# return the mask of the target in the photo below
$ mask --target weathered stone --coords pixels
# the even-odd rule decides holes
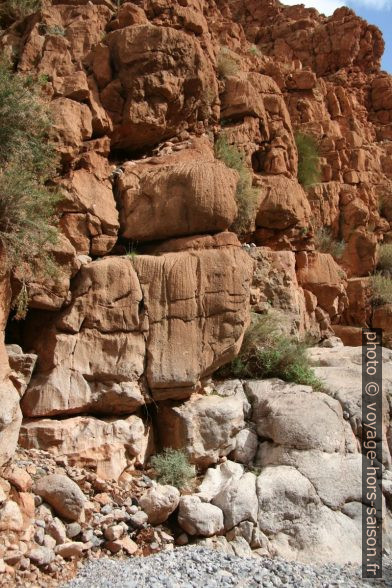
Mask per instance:
[[[193,496],[184,496],[180,498],[178,521],[179,525],[190,535],[199,535],[209,537],[221,533],[223,529],[223,512],[216,506],[206,503],[202,503],[199,497]]]
[[[91,417],[78,417],[62,420],[46,419],[32,420],[24,423],[21,431],[20,440],[21,445],[26,448],[39,448],[49,451],[56,456],[62,456],[72,465],[86,466],[93,467],[100,478],[117,480],[127,465],[127,459],[145,462],[153,449],[152,428],[144,425],[141,418],[132,415],[124,419],[98,419]]]
[[[180,493],[176,487],[158,484],[151,487],[140,497],[139,502],[141,508],[148,516],[149,523],[153,525],[159,525],[167,520],[177,507],[180,499]]]
[[[60,515],[70,520],[84,520],[84,509],[86,500],[85,496],[76,483],[66,476],[59,474],[53,474],[41,477],[35,484],[34,491],[51,505]]]
[[[180,449],[185,449],[191,461],[201,467],[206,467],[218,461],[220,457],[227,455],[235,448],[235,434],[244,427],[243,408],[243,400],[237,397],[225,398],[214,395],[209,396],[193,395],[189,401],[179,406],[162,406],[158,425],[164,446]]]
[[[250,521],[256,524],[257,520],[258,506],[256,492],[256,477],[253,473],[247,472],[238,480],[233,481],[230,485],[225,487],[212,501],[212,504],[219,507],[223,511],[224,517],[224,524],[225,530],[229,530],[243,521]]]

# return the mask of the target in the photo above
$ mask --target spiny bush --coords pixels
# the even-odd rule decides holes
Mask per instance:
[[[319,183],[321,179],[321,175],[319,159],[319,149],[316,140],[311,136],[300,132],[295,134],[295,139],[298,152],[298,182],[305,188],[307,188],[314,184]]]
[[[217,377],[254,378],[279,378],[289,382],[312,386],[316,390],[322,390],[322,382],[318,379],[309,363],[306,353],[307,345],[283,334],[276,328],[273,317],[267,315],[254,315],[244,338],[240,353],[231,363],[217,371]]]
[[[218,73],[221,78],[224,78],[238,74],[239,70],[239,64],[234,53],[226,47],[221,47],[220,51],[219,51],[217,63]]]
[[[169,448],[165,448],[162,453],[152,457],[151,464],[155,471],[159,482],[163,484],[168,484],[176,487],[180,489],[184,488],[195,476],[195,470],[194,466],[190,465],[188,458],[184,451]]]
[[[6,250],[8,262],[11,267],[24,262],[32,264],[37,268],[45,269],[45,264],[50,265],[45,245],[56,243],[57,231],[54,225],[55,210],[60,195],[46,186],[56,167],[56,160],[53,148],[48,141],[50,123],[48,112],[39,97],[39,84],[30,78],[26,78],[15,74],[11,71],[5,61],[0,61],[0,239]]]
[[[371,282],[373,294],[373,302],[375,305],[392,304],[392,278],[388,276],[381,273],[377,273],[371,277]]]
[[[392,243],[388,244],[381,244],[379,251],[378,269],[391,275],[392,277]]]
[[[344,241],[338,241],[334,239],[330,230],[324,227],[316,231],[315,238],[316,248],[322,253],[328,253],[332,255],[335,259],[339,259],[343,256],[345,249],[345,245]]]
[[[1,24],[19,20],[26,17],[31,14],[32,14],[40,9],[42,4],[42,0],[6,0],[0,4],[0,20]]]
[[[231,228],[237,234],[244,234],[252,230],[252,224],[256,215],[258,200],[258,190],[252,186],[252,175],[246,164],[244,154],[234,145],[229,144],[226,136],[221,134],[216,141],[214,148],[216,157],[222,161],[229,167],[238,172],[239,176],[236,191],[236,199],[238,211],[236,219]]]

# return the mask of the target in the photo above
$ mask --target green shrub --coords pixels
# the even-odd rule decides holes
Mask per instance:
[[[226,47],[222,47],[219,52],[218,56],[217,65],[219,77],[224,78],[237,75],[239,71],[239,65],[237,57],[231,50]]]
[[[260,50],[257,46],[253,44],[248,50],[249,53],[254,56],[258,56],[258,57],[262,56],[262,52]]]
[[[214,144],[215,156],[222,161],[229,167],[238,172],[239,176],[236,191],[236,199],[238,211],[236,219],[231,228],[236,233],[242,235],[252,230],[252,225],[256,215],[258,202],[259,191],[252,186],[252,174],[246,164],[244,154],[234,145],[229,144],[225,135],[220,135]]]
[[[190,465],[188,458],[184,451],[167,448],[162,453],[152,457],[151,464],[157,475],[158,481],[163,484],[168,484],[176,487],[180,489],[184,488],[195,476],[195,470],[194,466]]]
[[[38,93],[40,86],[38,82],[12,73],[5,62],[0,62],[0,239],[7,252],[8,263],[11,267],[24,262],[33,264],[35,269],[44,269],[46,264],[50,265],[46,245],[56,243],[57,229],[53,226],[56,206],[59,200],[59,194],[46,186],[47,182],[56,170],[56,161],[54,151],[48,140],[50,122],[47,111],[40,99]]]
[[[319,159],[319,149],[316,141],[312,136],[301,133],[296,133],[295,138],[298,154],[298,180],[304,188],[307,188],[314,184],[319,183],[321,179],[321,175]]]
[[[316,247],[321,253],[328,253],[332,255],[335,259],[339,260],[343,256],[345,249],[345,242],[334,239],[330,230],[324,227],[316,231],[315,237]]]
[[[52,26],[46,26],[45,29],[45,34],[59,36],[65,36],[66,32],[64,28],[62,26],[54,25]]]
[[[42,0],[6,0],[0,4],[0,21],[2,24],[22,19],[26,17],[31,14],[40,10],[42,4]]]
[[[375,305],[392,304],[392,278],[388,276],[384,275],[380,273],[377,273],[371,277],[371,282],[373,294],[373,302]]]
[[[251,324],[245,335],[240,353],[231,363],[217,371],[217,375],[224,377],[247,378],[279,378],[289,382],[312,386],[316,390],[322,389],[322,383],[316,376],[308,360],[306,353],[307,345],[283,334],[277,329],[273,317],[267,315],[254,315]]]
[[[382,244],[379,249],[379,255],[378,266],[377,264],[378,269],[382,271],[392,275],[392,243],[388,244]]]

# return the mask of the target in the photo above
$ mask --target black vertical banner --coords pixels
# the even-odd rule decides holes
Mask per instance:
[[[362,578],[382,578],[382,419],[382,329],[363,329],[362,334],[362,437],[361,441],[362,459]]]

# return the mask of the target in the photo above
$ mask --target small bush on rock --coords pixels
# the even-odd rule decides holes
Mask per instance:
[[[184,488],[195,476],[195,470],[194,466],[190,465],[188,458],[184,451],[167,448],[162,453],[155,456],[151,459],[151,466],[155,469],[159,483],[168,484],[176,487],[180,489]]]
[[[321,253],[327,253],[331,254],[334,258],[338,260],[343,256],[345,249],[345,245],[344,241],[338,241],[334,239],[331,233],[327,228],[323,227],[317,231],[315,235],[316,247]]]
[[[217,376],[222,377],[249,378],[279,378],[289,382],[312,386],[316,390],[322,390],[322,384],[315,374],[309,363],[306,353],[307,345],[279,332],[272,317],[268,315],[254,315],[250,326],[245,334],[240,353],[232,362],[218,371]]]
[[[388,276],[381,273],[377,273],[372,277],[371,281],[373,293],[373,302],[375,305],[392,304],[392,278]]]
[[[382,244],[380,247],[379,252],[378,269],[383,272],[390,274],[392,277],[392,243],[388,244]]]
[[[315,184],[320,182],[321,178],[319,159],[319,149],[316,141],[312,136],[301,133],[296,133],[295,138],[298,154],[298,181],[305,189]]]
[[[226,47],[222,47],[219,52],[217,63],[219,77],[224,78],[236,75],[239,71],[239,65],[235,55],[231,50]]]
[[[252,184],[252,174],[246,165],[244,153],[239,150],[235,145],[229,145],[226,135],[220,135],[214,144],[215,156],[222,161],[229,167],[238,172],[239,176],[236,191],[236,199],[238,211],[236,219],[231,228],[235,232],[240,235],[251,231],[257,210],[259,191]]]
[[[51,264],[44,246],[56,243],[57,231],[53,224],[56,205],[59,199],[59,194],[47,187],[47,182],[56,169],[54,151],[48,141],[50,122],[46,108],[39,98],[38,92],[40,85],[31,79],[14,74],[5,62],[0,62],[0,239],[6,250],[8,262],[11,267],[23,262],[34,263],[35,268],[44,269]]]
[[[39,10],[42,4],[42,0],[5,0],[0,6],[0,21],[3,25],[3,20],[6,23],[22,19],[35,12]]]

